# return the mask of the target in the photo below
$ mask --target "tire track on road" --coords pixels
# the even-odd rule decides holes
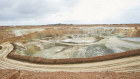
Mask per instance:
[[[111,71],[122,72],[120,71],[126,72],[131,71],[136,72],[140,72],[140,67],[136,67],[136,66],[140,66],[140,56],[136,56],[124,58],[118,59],[110,60],[99,62],[86,63],[76,64],[66,64],[52,65],[42,64],[38,64],[26,62],[15,60],[8,58],[7,57],[7,56],[13,49],[14,48],[12,44],[9,43],[11,42],[4,42],[6,43],[2,43],[0,46],[2,46],[2,49],[0,51],[0,69],[15,69],[22,70],[37,71],[41,72],[48,71],[54,72],[55,71],[59,71],[76,72],[85,72],[102,71]]]

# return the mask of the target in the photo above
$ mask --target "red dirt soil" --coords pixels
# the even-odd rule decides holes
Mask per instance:
[[[1,69],[0,71],[1,75],[0,73],[0,79],[140,79],[140,72],[108,72],[110,71],[104,72],[35,72],[20,70],[16,70],[4,69],[6,70]]]

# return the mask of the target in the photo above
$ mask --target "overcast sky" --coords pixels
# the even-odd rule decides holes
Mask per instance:
[[[140,0],[0,0],[0,25],[41,25],[61,23],[70,24],[112,24],[131,23],[140,23]]]

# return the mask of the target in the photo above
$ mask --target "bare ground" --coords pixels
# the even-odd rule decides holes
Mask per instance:
[[[140,79],[140,72],[77,72],[79,73],[75,72],[35,72],[27,71],[19,70],[21,71],[15,70],[11,70],[7,69],[9,70],[0,70],[0,79]]]

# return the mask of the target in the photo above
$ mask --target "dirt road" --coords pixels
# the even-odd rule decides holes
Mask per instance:
[[[11,42],[5,42],[4,44],[3,42],[0,46],[2,46],[2,49],[0,49],[0,69],[15,69],[20,70],[37,71],[41,72],[48,71],[52,72],[56,71],[60,71],[73,72],[92,72],[99,71],[97,72],[102,71],[110,71],[123,72],[121,71],[126,72],[140,72],[140,55],[138,56],[136,56],[124,58],[111,60],[99,62],[88,63],[74,64],[69,64],[53,65],[41,64],[37,64],[26,62],[15,60],[7,58],[7,56],[13,49],[14,48],[12,44],[9,43]]]

